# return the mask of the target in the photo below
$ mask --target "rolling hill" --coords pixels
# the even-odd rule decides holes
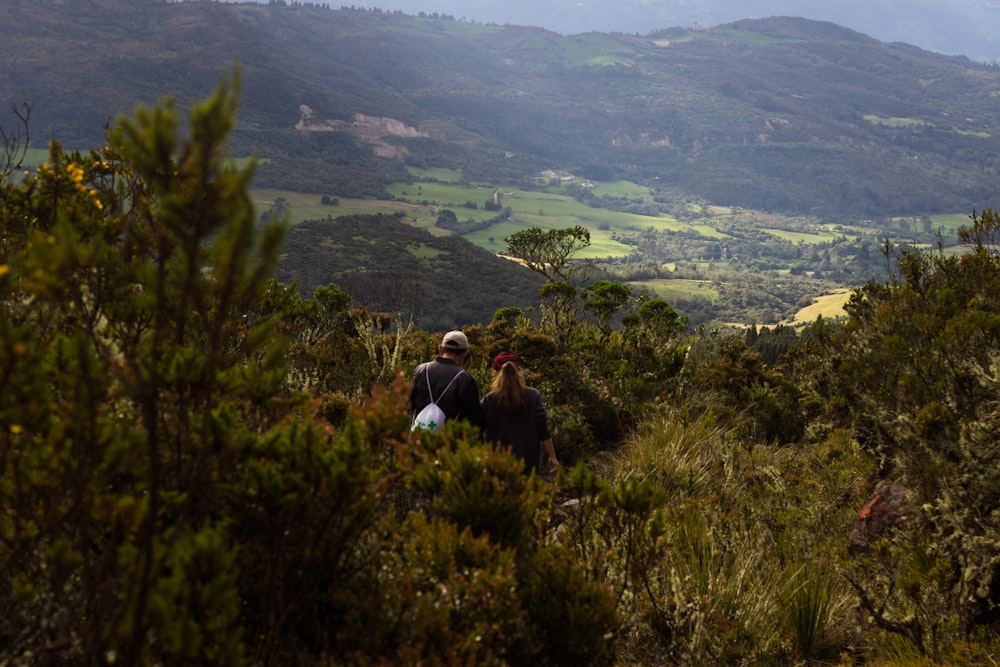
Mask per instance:
[[[351,294],[357,304],[363,304],[371,311],[412,314],[417,327],[427,330],[447,330],[490,321],[497,309],[509,306],[527,307],[537,302],[536,292],[543,282],[540,277],[510,260],[500,258],[455,236],[436,238],[391,216],[342,216],[338,218],[305,222],[292,228],[285,244],[286,255],[295,259],[281,262],[276,274],[278,280],[287,284],[294,283],[302,293],[311,296],[317,287],[335,284]]]

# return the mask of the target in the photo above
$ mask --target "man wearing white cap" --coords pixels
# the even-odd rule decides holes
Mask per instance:
[[[480,400],[479,389],[474,378],[462,369],[462,365],[470,353],[468,339],[462,331],[454,330],[445,334],[438,349],[438,357],[432,361],[421,364],[415,369],[410,399],[413,414],[418,415],[424,407],[434,402],[442,409],[448,420],[465,419],[481,430],[485,431],[486,423]]]

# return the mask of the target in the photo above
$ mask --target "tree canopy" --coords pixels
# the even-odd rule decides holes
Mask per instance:
[[[560,281],[572,282],[575,277],[587,268],[584,264],[572,262],[572,256],[590,245],[590,231],[578,225],[570,228],[544,230],[536,227],[516,232],[505,239],[508,254],[524,262],[527,267],[543,276],[550,282]]]

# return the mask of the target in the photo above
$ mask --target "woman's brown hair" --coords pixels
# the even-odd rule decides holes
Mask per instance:
[[[495,394],[497,404],[501,411],[510,416],[520,411],[523,405],[526,383],[522,373],[514,361],[506,361],[492,379],[491,389]]]

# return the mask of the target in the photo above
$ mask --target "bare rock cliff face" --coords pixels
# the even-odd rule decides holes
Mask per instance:
[[[404,148],[393,145],[383,140],[386,136],[415,137],[425,137],[430,135],[393,118],[370,116],[359,113],[355,114],[351,123],[341,120],[318,119],[313,109],[305,104],[299,106],[300,117],[295,126],[296,131],[311,132],[347,131],[358,136],[371,145],[374,154],[381,157],[397,159],[405,156],[407,152]]]
[[[429,136],[425,133],[421,132],[415,128],[404,124],[403,122],[396,119],[385,117],[375,117],[362,114],[354,114],[354,126],[377,131],[383,136],[388,135],[407,137]]]

